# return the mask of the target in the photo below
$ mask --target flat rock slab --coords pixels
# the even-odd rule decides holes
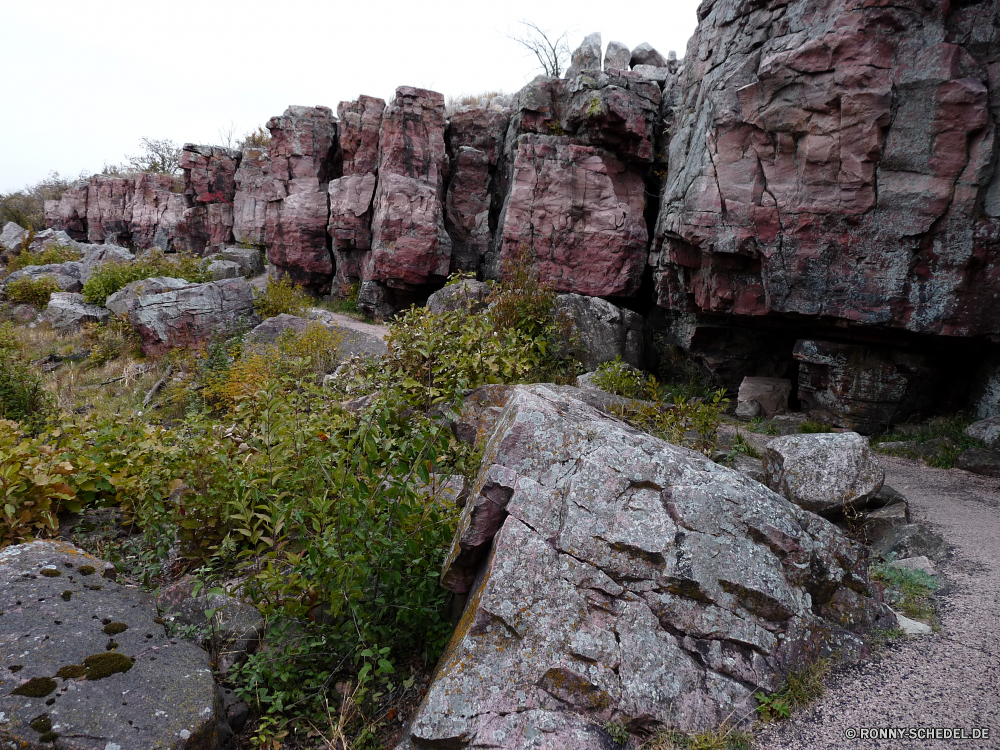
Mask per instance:
[[[221,733],[229,729],[217,724],[217,692],[206,653],[192,644],[167,638],[150,596],[100,576],[105,563],[66,543],[49,541],[11,546],[0,552],[0,696],[0,741],[22,748],[53,747],[41,737],[48,731],[58,735],[55,746],[62,750],[97,750],[218,749]],[[57,676],[76,664],[78,673],[89,657],[110,652],[132,659],[131,668],[97,679],[93,669],[88,676]],[[42,694],[33,697],[13,694],[19,689]]]

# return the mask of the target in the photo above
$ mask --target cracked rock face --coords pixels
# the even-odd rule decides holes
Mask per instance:
[[[835,654],[848,661],[866,652],[859,634],[872,623],[892,623],[892,613],[869,596],[866,552],[827,521],[801,509],[761,485],[691,452],[637,431],[560,392],[538,385],[515,388],[485,449],[483,468],[471,492],[442,578],[446,588],[470,595],[466,610],[400,748],[611,747],[597,726],[609,720],[665,725],[692,732],[718,726],[725,718],[752,714],[754,689],[775,690],[789,672],[817,657]]]
[[[64,542],[37,542],[8,547],[0,552],[0,685],[0,741],[6,747],[54,747],[41,737],[48,731],[58,735],[53,746],[70,750],[148,750],[152,748],[175,748],[179,750],[216,750],[230,728],[216,716],[220,707],[207,653],[190,643],[170,640],[166,635],[150,596],[101,576],[105,563]],[[98,678],[95,672],[83,673],[87,658],[111,652],[131,666]],[[36,691],[22,689],[32,680],[43,689]],[[111,623],[117,623],[112,631],[104,630]]]
[[[720,0],[701,4],[698,30],[689,43],[678,101],[672,106],[669,169],[655,234],[656,276],[660,305],[680,312],[708,311],[752,315],[795,313],[945,335],[1000,336],[1000,321],[985,301],[1000,286],[1000,174],[997,170],[996,118],[1000,111],[996,90],[1000,83],[1000,7],[986,0],[960,4],[818,2],[803,0],[746,3]]]

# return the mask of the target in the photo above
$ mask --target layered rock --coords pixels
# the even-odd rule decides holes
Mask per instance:
[[[142,295],[128,301],[126,308],[133,327],[141,337],[143,350],[145,354],[161,353],[171,348],[196,346],[215,336],[231,335],[258,324],[260,320],[254,309],[252,290],[245,278],[238,278],[189,285],[157,293]]]
[[[73,239],[81,241],[87,239],[87,199],[90,185],[81,185],[69,189],[64,192],[58,201],[45,201],[44,208],[46,226],[66,231]]]
[[[379,144],[379,177],[374,199],[371,253],[365,264],[363,279],[403,289],[443,279],[450,272],[451,240],[445,230],[442,205],[448,166],[444,137],[445,121],[443,95],[427,90],[401,86],[384,113]]]
[[[333,263],[327,232],[329,209],[327,193],[328,182],[334,174],[337,151],[337,124],[330,107],[288,107],[283,116],[271,118],[268,123],[272,138],[268,151],[270,176],[275,192],[268,205],[266,213],[265,240],[269,261],[298,283],[323,291],[328,289],[332,279]]]
[[[180,250],[199,255],[207,254],[233,241],[235,185],[235,175],[239,163],[240,155],[226,148],[185,143],[180,162],[184,173],[186,208],[175,231],[175,246]]]
[[[333,242],[333,253],[336,270],[335,286],[340,293],[348,293],[351,287],[361,281],[365,255],[371,247],[371,228],[373,203],[378,167],[378,151],[380,127],[385,107],[385,100],[361,95],[357,101],[340,103],[337,110],[340,121],[340,146],[343,176],[329,183],[330,214],[328,230]]]
[[[233,200],[233,234],[235,242],[259,246],[264,244],[266,221],[266,212],[268,201],[276,199],[277,193],[270,176],[270,164],[266,148],[251,147],[244,149],[239,166],[234,175],[235,192]]]
[[[133,246],[137,249],[160,248],[166,250],[172,249],[178,226],[183,217],[186,206],[184,196],[174,192],[174,178],[168,175],[140,174],[135,178],[130,226],[130,235]]]
[[[998,11],[995,3],[973,2],[956,7],[908,2],[860,7],[847,1],[752,4],[727,0],[702,5],[699,27],[688,48],[679,101],[672,114],[668,175],[656,228],[656,274],[659,305],[678,311],[714,311],[754,316],[781,313],[829,317],[856,324],[956,336],[1000,336],[1000,319],[988,312],[1000,281],[1000,173],[996,169],[995,123],[1000,103],[988,95],[1000,85]]]
[[[850,660],[866,650],[859,635],[867,628],[893,624],[892,613],[869,596],[866,552],[825,520],[799,508],[761,485],[695,454],[633,430],[578,401],[543,386],[516,387],[485,449],[483,467],[463,512],[442,581],[454,591],[470,593],[466,610],[399,748],[432,746],[515,748],[531,746],[609,747],[607,738],[591,726],[614,720],[698,731],[753,714],[753,690],[774,690],[789,672],[824,654]]]
[[[125,246],[131,246],[132,201],[135,189],[135,184],[133,179],[95,175],[89,181],[86,205],[87,233],[87,242],[98,244],[104,243]]]

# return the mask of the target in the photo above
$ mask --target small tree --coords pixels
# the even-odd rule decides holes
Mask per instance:
[[[85,174],[75,180],[61,177],[58,172],[51,172],[49,177],[33,185],[26,186],[22,190],[5,193],[0,193],[0,229],[10,220],[27,229],[39,231],[45,229],[44,210],[44,201],[49,200],[58,200],[66,190],[87,180]]]
[[[550,38],[551,32],[544,31],[535,24],[521,19],[520,24],[525,28],[524,33],[508,34],[508,37],[535,55],[545,75],[559,78],[565,70],[566,61],[571,57],[567,39],[568,31],[564,31],[558,38]]]
[[[116,165],[105,164],[101,174],[110,176],[129,176],[142,172],[175,175],[179,174],[182,148],[169,139],[155,139],[144,137],[140,139],[142,146],[142,154],[127,156],[124,163]]]

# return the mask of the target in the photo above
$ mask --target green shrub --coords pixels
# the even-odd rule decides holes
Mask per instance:
[[[200,283],[212,280],[207,268],[208,263],[203,259],[184,254],[178,254],[171,257],[158,250],[153,250],[132,262],[110,261],[98,267],[83,286],[83,294],[86,302],[103,306],[108,297],[132,282],[158,276],[180,278],[192,283]]]
[[[717,444],[717,433],[723,411],[727,403],[724,389],[719,389],[709,400],[698,397],[686,400],[676,395],[672,403],[662,401],[658,394],[654,394],[649,403],[636,403],[613,406],[612,410],[625,421],[637,428],[673,443],[693,448],[711,456]]]
[[[6,295],[9,302],[16,304],[28,304],[40,307],[47,305],[52,294],[61,290],[55,279],[47,274],[39,277],[24,276],[7,284],[6,289]]]
[[[9,323],[0,324],[0,419],[22,422],[24,428],[33,431],[39,429],[54,410],[54,403],[52,397],[44,388],[41,377],[36,369],[24,359],[19,349],[19,344],[13,332],[13,326]]]
[[[45,248],[40,252],[23,251],[12,259],[7,265],[8,271],[13,272],[32,265],[38,266],[52,264],[60,264],[65,262],[78,260],[82,257],[80,252],[69,246],[54,244]]]
[[[937,589],[937,582],[934,576],[920,570],[912,570],[894,566],[891,562],[875,564],[869,567],[869,579],[884,583],[889,589],[887,596],[892,604],[896,605],[907,616],[919,619],[928,619],[933,616],[934,610],[930,599],[933,591]]]
[[[601,363],[592,379],[594,385],[607,392],[626,398],[647,400],[655,397],[658,384],[654,378],[628,365],[618,356],[613,361]]]
[[[110,316],[105,322],[84,325],[84,331],[90,343],[91,351],[88,359],[92,364],[99,365],[118,358],[123,355],[136,353],[141,345],[141,338],[132,325],[126,314]]]
[[[829,659],[818,659],[805,667],[790,674],[785,683],[779,690],[772,694],[758,693],[754,696],[758,702],[757,711],[762,721],[768,723],[789,718],[793,710],[809,704],[823,695],[825,691],[824,680],[830,671],[833,662]]]
[[[824,423],[810,420],[808,420],[799,425],[799,432],[807,434],[825,433],[829,433],[833,432],[833,428],[829,425]]]
[[[287,277],[275,278],[268,278],[267,286],[254,301],[256,311],[263,318],[268,318],[283,314],[303,316],[312,303],[312,298],[297,285]]]

